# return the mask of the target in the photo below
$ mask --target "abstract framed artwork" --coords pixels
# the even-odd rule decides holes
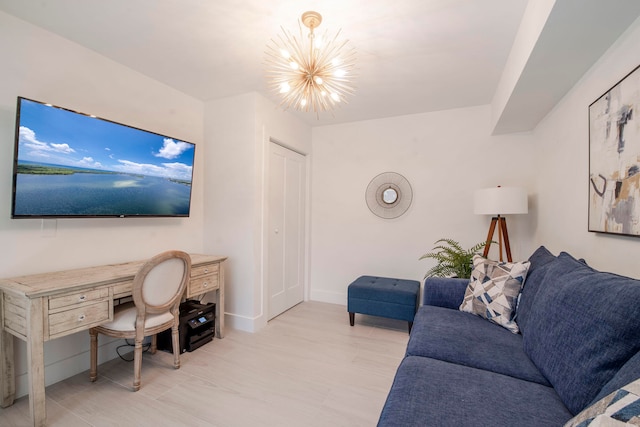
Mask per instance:
[[[589,106],[589,188],[588,231],[640,237],[640,66],[637,67]]]

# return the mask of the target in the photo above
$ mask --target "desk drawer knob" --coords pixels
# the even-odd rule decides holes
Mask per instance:
[[[82,314],[78,316],[78,321],[84,321],[86,317],[85,314]]]
[[[79,297],[79,301],[81,301],[81,302],[86,300],[86,295],[82,295],[80,296]]]
[[[203,287],[206,287],[204,288],[208,287],[208,282],[203,282]]]
[[[208,268],[205,268],[204,271],[206,273],[210,272],[209,271]]]

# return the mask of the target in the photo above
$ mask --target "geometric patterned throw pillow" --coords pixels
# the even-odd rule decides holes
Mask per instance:
[[[565,424],[565,427],[610,427],[630,425],[640,426],[640,380],[637,380],[606,396],[592,405],[586,408]]]
[[[530,265],[530,261],[520,262],[500,262],[489,260],[479,255],[473,255],[473,268],[469,284],[466,290],[460,310],[478,315],[504,327],[514,333],[518,333],[519,329],[514,319],[518,297],[524,283]]]

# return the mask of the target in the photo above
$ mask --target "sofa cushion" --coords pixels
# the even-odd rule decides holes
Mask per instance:
[[[618,370],[614,376],[600,391],[594,399],[592,403],[594,403],[602,398],[627,384],[628,384],[640,378],[640,352],[637,353]]]
[[[586,408],[564,425],[564,427],[584,427],[588,426],[595,427],[611,427],[629,425],[640,425],[640,380],[637,380],[613,392]]]
[[[579,412],[593,400],[602,388],[628,360],[640,350],[640,282],[630,278],[597,271],[562,252],[549,268],[533,302],[526,332],[523,337],[524,349],[526,353],[554,387],[566,405],[574,414]]]
[[[379,420],[378,427],[447,426],[470,426],[485,425],[526,427],[527,426],[559,426],[570,419],[571,415],[552,388],[535,383],[521,380],[487,371],[454,364],[432,358],[409,356],[404,359],[399,367]]]
[[[530,263],[528,261],[522,262],[498,262],[487,259],[477,254],[473,258],[473,268],[470,281],[459,310],[478,315],[504,327],[514,333],[518,333],[518,326],[514,321],[517,300],[526,277]]]
[[[415,317],[414,324],[407,348],[407,355],[428,357],[467,366],[494,372],[550,386],[550,384],[523,351],[522,337],[480,317],[456,310],[431,306],[422,306]]]
[[[529,317],[529,313],[536,294],[549,266],[552,261],[556,260],[556,256],[549,252],[546,247],[540,246],[529,258],[530,265],[526,280],[521,291],[516,310],[516,314],[514,319],[518,326],[521,333],[525,334]]]

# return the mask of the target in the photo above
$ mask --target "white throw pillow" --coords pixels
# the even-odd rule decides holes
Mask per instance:
[[[514,333],[520,332],[514,320],[518,297],[524,283],[530,265],[530,261],[520,262],[500,262],[487,259],[476,254],[473,258],[473,268],[469,284],[466,290],[460,310],[478,315],[504,327]]]

